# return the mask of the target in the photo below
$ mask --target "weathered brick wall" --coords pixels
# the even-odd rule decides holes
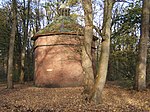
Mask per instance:
[[[35,42],[35,84],[38,86],[58,87],[73,86],[78,86],[82,85],[83,79],[82,68],[81,64],[80,47],[80,40],[77,35],[50,35],[52,36],[47,36],[39,37]]]

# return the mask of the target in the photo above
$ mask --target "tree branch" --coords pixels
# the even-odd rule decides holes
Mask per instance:
[[[117,0],[114,2],[122,2],[131,3],[126,0]]]
[[[99,36],[103,37],[101,31],[101,29],[100,29],[94,25],[93,26],[93,27],[99,35]]]

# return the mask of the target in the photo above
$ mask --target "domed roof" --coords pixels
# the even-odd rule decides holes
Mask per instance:
[[[37,32],[36,35],[43,34],[52,33],[67,32],[72,33],[83,34],[83,30],[84,30],[82,26],[80,25],[73,19],[69,16],[61,16],[57,18],[52,22],[52,23],[48,25],[44,28]]]

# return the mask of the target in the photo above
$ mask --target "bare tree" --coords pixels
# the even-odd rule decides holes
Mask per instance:
[[[30,13],[30,6],[31,0],[28,0],[27,13],[26,15],[26,5],[25,7],[26,2],[25,4],[26,1],[24,0],[23,2],[24,6],[23,11],[23,34],[24,32],[23,37],[23,42],[21,56],[21,70],[20,79],[20,83],[24,83],[25,71],[25,64],[26,50],[28,35],[28,29],[29,23],[30,15],[29,11]]]
[[[93,33],[93,21],[92,8],[92,4],[91,0],[82,0],[83,9],[84,9],[85,25],[85,32],[83,41],[82,52],[82,65],[84,73],[84,93],[88,94],[92,87],[94,83],[94,77],[92,65],[92,61],[91,48]]]
[[[143,2],[142,15],[142,19],[141,34],[139,46],[139,52],[137,62],[138,60],[136,68],[136,79],[135,88],[140,91],[141,90],[145,89],[146,87],[146,73],[147,57],[148,42],[149,38],[149,26],[150,22],[149,24],[150,18],[150,1],[148,0],[144,0]]]
[[[9,46],[9,50],[8,65],[7,80],[7,87],[8,89],[12,89],[13,87],[13,63],[14,49],[14,45],[16,33],[16,26],[17,20],[16,21],[17,10],[16,9],[17,5],[16,0],[12,0],[12,6],[13,18],[13,22],[11,32],[10,41]]]
[[[105,0],[104,3],[104,15],[103,20],[102,35],[101,52],[99,62],[99,67],[96,77],[95,83],[90,93],[89,98],[90,102],[92,100],[98,104],[102,102],[102,93],[106,80],[108,65],[110,49],[110,41],[111,29],[110,31],[111,27],[111,22],[112,12],[113,4],[116,2],[113,0]]]

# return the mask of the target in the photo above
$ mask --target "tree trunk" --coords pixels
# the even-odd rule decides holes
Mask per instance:
[[[99,62],[99,68],[97,73],[97,77],[96,78],[95,83],[90,93],[89,99],[90,101],[92,100],[96,103],[98,104],[102,102],[102,93],[106,80],[108,65],[109,58],[110,46],[110,38],[111,30],[110,32],[111,26],[111,22],[112,10],[114,2],[114,0],[105,0],[104,3],[104,13],[103,24],[102,37],[103,35],[102,39],[101,52]]]
[[[22,43],[21,45],[22,41],[21,38],[22,38],[20,33],[19,32],[19,27],[18,27],[17,27],[17,31],[16,35],[17,33],[17,44],[18,50],[17,48],[18,54],[18,71],[19,77],[21,74],[21,51]],[[17,23],[17,26],[19,25],[19,23]]]
[[[24,47],[21,53],[21,70],[20,79],[20,83],[23,84],[24,83],[25,69],[25,63],[24,65],[25,61],[25,52]]]
[[[93,25],[92,21],[93,23],[92,8],[92,4],[91,0],[82,0],[83,10],[84,8],[85,22],[85,32],[83,41],[82,52],[82,64],[84,75],[84,93],[87,94],[88,94],[92,87],[94,83],[94,77],[92,63],[92,58],[91,51],[92,53],[91,49],[93,34]]]
[[[8,65],[7,80],[7,87],[8,89],[12,89],[13,87],[13,62],[14,48],[15,41],[16,29],[16,21],[17,23],[16,17],[17,13],[16,10],[17,12],[16,7],[17,7],[16,0],[12,0],[12,5],[13,17],[13,21],[11,33],[10,39],[9,50]]]
[[[136,78],[135,89],[140,91],[146,89],[146,73],[147,57],[148,42],[149,36],[149,26],[150,22],[149,24],[150,14],[150,9],[149,11],[150,1],[148,0],[144,0],[143,2],[142,15],[142,19],[141,34],[139,46],[139,52],[137,61],[136,72],[136,76],[135,76]]]
[[[36,4],[37,6],[36,10],[35,8],[36,18],[35,17],[36,21],[35,19],[36,26],[36,32],[38,32],[39,31],[41,26],[40,21],[40,5],[39,7],[40,3],[40,0],[38,0]]]
[[[26,9],[25,8],[25,0],[24,1],[24,13],[23,17],[24,15],[23,20],[24,21],[23,24],[24,38],[23,43],[21,57],[21,72],[20,79],[20,83],[24,83],[25,71],[25,65],[26,51],[27,42],[28,34],[28,30],[29,18],[30,14],[29,16],[30,8],[30,0],[28,0],[28,4],[27,15],[25,13]]]

